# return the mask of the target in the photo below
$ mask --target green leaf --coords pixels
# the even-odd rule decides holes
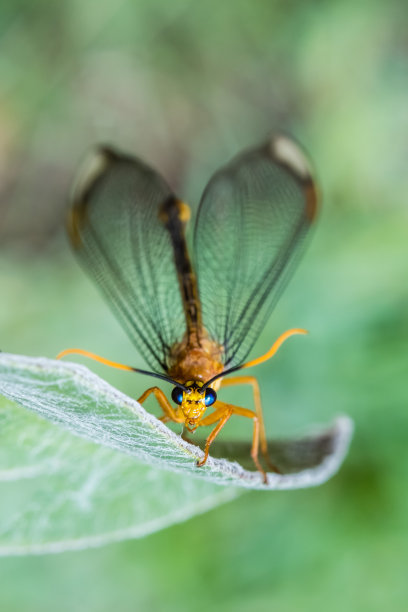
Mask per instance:
[[[183,440],[133,400],[110,386],[83,366],[46,359],[4,354],[0,355],[0,394],[17,404],[4,401],[0,408],[0,554],[22,554],[32,552],[50,552],[98,545],[115,540],[141,536],[194,515],[237,496],[242,488],[285,489],[312,486],[322,483],[337,471],[347,451],[352,429],[351,422],[347,417],[340,417],[331,428],[300,440],[271,442],[271,458],[286,470],[284,475],[269,474],[267,485],[263,484],[260,474],[229,460],[210,457],[205,467],[197,468],[196,461],[202,457],[202,449]],[[248,445],[232,444],[227,452],[225,445],[214,446],[214,454],[228,452],[228,456],[250,455]]]
[[[222,487],[200,480],[186,478],[174,473],[136,463],[133,458],[74,436],[3,399],[0,408],[0,556],[58,552],[91,547],[129,538],[141,537],[177,522],[183,521],[235,497],[238,493],[236,489]]]

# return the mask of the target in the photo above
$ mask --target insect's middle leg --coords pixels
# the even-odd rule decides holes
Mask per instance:
[[[184,421],[184,419],[178,416],[176,412],[171,405],[163,391],[157,387],[151,387],[144,392],[137,401],[141,404],[145,401],[150,394],[153,393],[164,413],[164,415],[158,419],[165,423],[170,420],[179,423]]]
[[[253,392],[253,397],[256,414],[259,422],[259,437],[260,449],[265,461],[270,469],[280,474],[280,471],[271,461],[268,454],[267,441],[262,409],[259,385],[257,379],[252,376],[240,376],[233,378],[226,378],[222,380],[221,387],[225,387],[237,385],[247,384],[251,385]]]

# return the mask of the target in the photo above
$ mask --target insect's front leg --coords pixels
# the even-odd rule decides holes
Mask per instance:
[[[221,402],[216,402],[214,405],[215,409],[213,413],[202,419],[199,425],[204,426],[210,425],[216,423],[218,420],[218,423],[214,429],[208,437],[206,441],[204,452],[204,457],[201,461],[197,462],[197,467],[203,466],[206,462],[208,458],[210,446],[220,431],[224,426],[232,414],[232,407]]]
[[[164,413],[164,415],[158,419],[164,422],[171,421],[180,423],[184,421],[184,418],[178,415],[171,405],[163,391],[157,387],[151,387],[144,392],[137,401],[141,404],[145,401],[150,394],[153,393]]]
[[[251,456],[253,460],[258,471],[262,474],[263,478],[265,484],[267,484],[267,476],[265,471],[261,465],[259,461],[258,456],[260,433],[260,422],[258,416],[254,411],[236,406],[224,403],[225,402],[218,402],[218,404],[222,406],[225,411],[229,409],[229,416],[234,414],[248,418],[252,419],[254,425],[253,434],[252,446],[251,451]]]
[[[280,471],[271,461],[269,456],[262,408],[259,385],[257,379],[253,376],[240,376],[233,378],[226,378],[222,380],[221,385],[222,388],[238,385],[247,384],[251,385],[253,393],[253,397],[256,415],[257,415],[259,424],[259,437],[260,449],[267,466],[273,471],[280,474]]]
[[[260,433],[260,423],[259,419],[257,415],[254,411],[236,406],[232,406],[232,413],[252,419],[254,425],[252,445],[251,452],[251,456],[253,460],[258,471],[262,474],[263,478],[265,484],[267,484],[267,476],[265,471],[261,465],[258,458],[259,443]]]

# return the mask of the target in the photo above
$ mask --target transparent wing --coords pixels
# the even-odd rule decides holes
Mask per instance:
[[[171,243],[168,232],[159,218],[160,206],[174,196],[165,182],[157,173],[136,158],[128,157],[106,148],[99,148],[88,160],[78,178],[73,195],[73,202],[69,219],[69,233],[73,247],[82,263],[100,287],[138,350],[155,371],[166,371],[169,350],[174,342],[179,341],[185,332],[185,322]]]
[[[315,217],[317,200],[315,187],[304,155],[296,143],[284,136],[276,136],[263,146],[243,152],[222,168],[211,178],[205,190],[199,207],[194,236],[194,249],[204,326],[212,338],[224,346],[224,364],[229,367],[243,363],[265,324],[292,270],[305,235]]]

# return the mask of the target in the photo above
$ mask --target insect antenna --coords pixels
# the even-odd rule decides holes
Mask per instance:
[[[292,328],[281,334],[265,354],[255,359],[240,365],[235,366],[218,374],[205,383],[202,387],[203,390],[210,386],[213,382],[219,378],[230,374],[242,369],[258,365],[268,360],[274,356],[280,347],[290,336],[299,334],[303,335],[308,334],[308,331],[300,328]]]
[[[57,355],[56,359],[60,359],[67,355],[73,354],[77,354],[94,360],[110,367],[127,371],[131,371],[163,380],[183,389],[188,392],[188,388],[176,381],[166,376],[159,373],[147,371],[113,361],[107,359],[85,350],[79,349],[65,349]]]

